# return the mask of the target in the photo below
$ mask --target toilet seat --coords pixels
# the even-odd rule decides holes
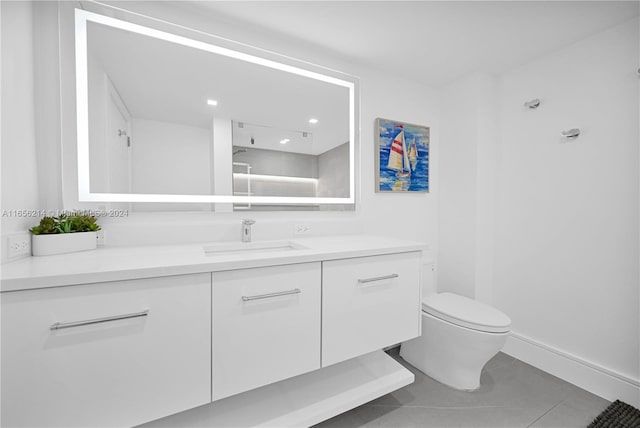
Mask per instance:
[[[509,317],[502,312],[486,304],[458,295],[451,293],[439,293],[427,295],[423,298],[422,305],[422,310],[431,315],[456,325],[479,331],[494,333],[507,333],[510,329],[511,321]]]

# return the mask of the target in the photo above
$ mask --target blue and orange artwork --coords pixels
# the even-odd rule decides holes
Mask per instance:
[[[378,145],[378,163],[377,192],[429,192],[429,153],[430,129],[427,127],[378,118],[376,122]]]

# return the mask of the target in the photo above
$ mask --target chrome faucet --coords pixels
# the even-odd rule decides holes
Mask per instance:
[[[242,242],[251,242],[251,225],[255,224],[255,220],[249,219],[244,219],[242,223]]]

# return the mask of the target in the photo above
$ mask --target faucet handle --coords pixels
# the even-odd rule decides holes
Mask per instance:
[[[256,221],[252,219],[243,219],[243,225],[252,225],[256,223]]]

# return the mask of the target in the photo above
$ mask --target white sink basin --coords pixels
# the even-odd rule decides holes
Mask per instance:
[[[268,252],[283,252],[300,250],[308,248],[295,242],[289,241],[259,241],[255,242],[239,242],[212,244],[208,244],[202,247],[206,256],[210,256],[236,254],[250,254]]]

